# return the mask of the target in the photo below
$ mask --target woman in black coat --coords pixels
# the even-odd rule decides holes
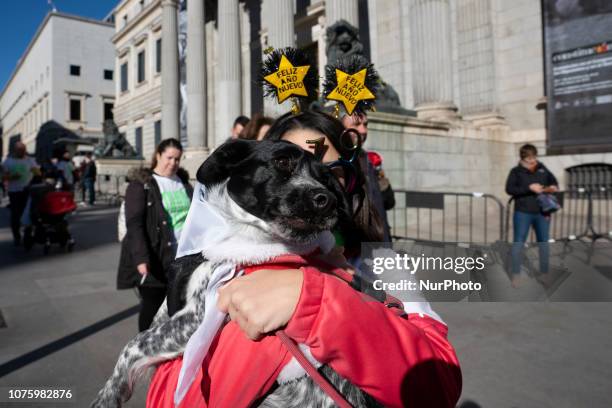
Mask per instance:
[[[512,251],[512,286],[517,287],[521,286],[520,279],[522,252],[530,230],[532,226],[535,231],[539,249],[540,276],[538,279],[546,283],[550,276],[548,272],[549,260],[549,250],[548,246],[550,225],[550,214],[544,213],[541,208],[537,198],[539,194],[546,193],[550,194],[558,191],[558,183],[555,177],[542,163],[537,160],[537,148],[529,143],[520,148],[520,163],[510,171],[506,184],[506,192],[514,198],[513,228],[514,232]]]
[[[187,172],[179,167],[183,148],[177,139],[166,139],[157,146],[150,168],[134,168],[128,174],[129,184],[126,191],[125,203],[126,235],[123,239],[117,281],[118,290],[138,287],[141,297],[141,308],[139,318],[139,331],[147,330],[166,295],[168,267],[175,257],[178,240],[189,209],[193,191]]]

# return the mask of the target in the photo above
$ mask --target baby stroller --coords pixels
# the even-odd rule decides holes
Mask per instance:
[[[45,246],[43,248],[44,254],[48,254],[52,244],[57,243],[60,247],[65,248],[70,252],[73,249],[75,242],[70,233],[68,227],[67,216],[77,208],[72,192],[56,190],[55,186],[46,182],[30,186],[29,208],[29,213],[31,220],[31,225],[26,228],[24,239],[24,246],[26,250],[31,249],[36,242]]]

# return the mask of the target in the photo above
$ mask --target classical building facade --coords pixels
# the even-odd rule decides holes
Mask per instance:
[[[110,40],[113,33],[114,24],[51,11],[44,19],[20,60],[0,95],[0,126],[2,130],[3,153],[7,154],[9,140],[21,139],[33,152],[37,131],[43,123],[53,120],[85,137],[102,137],[102,122],[112,117],[115,97],[114,78],[114,49]]]
[[[114,116],[120,132],[124,133],[139,153],[150,153],[161,137],[161,9],[159,0],[150,2],[132,1],[123,1],[115,8],[115,31],[112,41],[116,51],[115,62],[115,69],[117,76],[115,87],[116,99]]]
[[[416,111],[417,117],[380,112],[370,115],[370,146],[384,153],[386,170],[397,187],[423,189],[456,189],[502,193],[507,170],[516,163],[518,144],[532,141],[545,152],[546,137],[541,3],[532,0],[322,0],[124,0],[115,9],[116,33],[113,39],[116,50],[116,72],[125,74],[126,79],[117,81],[116,121],[131,142],[141,145],[146,158],[152,151],[156,140],[181,135],[181,123],[186,123],[187,162],[192,159],[194,168],[210,150],[226,140],[235,116],[260,112],[275,116],[290,108],[263,100],[259,79],[259,65],[266,47],[297,46],[311,52],[321,77],[326,63],[326,28],[342,19],[357,27],[365,54],[374,62],[382,77],[397,93],[403,107]],[[560,172],[570,164],[593,160],[591,155],[551,156],[549,165]],[[597,159],[610,161],[609,155]]]

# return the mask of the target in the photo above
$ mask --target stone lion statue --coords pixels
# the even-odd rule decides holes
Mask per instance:
[[[327,28],[326,33],[327,37],[326,52],[329,64],[335,62],[338,58],[356,55],[364,56],[364,48],[359,37],[359,32],[357,28],[353,26],[345,20],[340,20]]]
[[[339,20],[327,28],[326,33],[327,37],[326,50],[328,64],[333,64],[340,58],[356,55],[365,58],[364,51],[364,47],[360,40],[358,29],[345,20]],[[415,116],[414,112],[409,111],[401,107],[400,99],[398,94],[391,85],[382,81],[376,103],[377,109],[381,111],[410,115]]]
[[[104,121],[103,126],[104,140],[96,149],[96,155],[104,157],[133,158],[139,156],[135,150],[126,139],[124,134],[119,132],[118,128],[112,119]]]

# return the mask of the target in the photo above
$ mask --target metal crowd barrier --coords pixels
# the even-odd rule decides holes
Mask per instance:
[[[493,195],[481,193],[433,192],[426,192],[403,190],[395,190],[396,207],[389,211],[387,215],[392,231],[393,238],[397,240],[414,240],[424,242],[451,243],[490,243],[504,239],[504,207],[501,201]]]
[[[591,202],[590,216],[588,226],[595,239],[602,238],[612,239],[612,189],[604,187],[599,187],[599,188],[590,192]]]
[[[501,200],[493,195],[475,192],[471,193],[445,192],[428,192],[405,190],[395,190],[396,206],[387,212],[393,239],[441,243],[470,243],[487,244],[497,242],[512,242],[512,216],[515,204],[512,197],[504,207]],[[569,241],[581,239],[597,240],[601,238],[612,239],[612,191],[604,186],[591,190],[580,188],[569,191],[563,191],[555,194],[563,209],[551,215],[550,239],[556,241]],[[124,197],[127,181],[125,176],[99,174],[96,181],[96,190],[97,200],[105,202],[109,205],[119,205]],[[536,242],[535,233],[531,229],[529,241]]]
[[[581,239],[589,239],[593,241],[603,238],[612,239],[612,195],[608,189],[602,187],[595,191],[590,191],[584,188],[579,188],[575,190],[554,193],[562,207],[559,211],[551,215],[550,241],[569,241]],[[511,223],[514,210],[514,201],[512,197],[508,202],[506,217],[507,242],[513,240]],[[532,242],[536,241],[535,234],[532,230],[528,239]]]
[[[480,193],[430,192],[395,190],[396,206],[387,213],[393,239],[441,243],[471,243],[486,244],[496,242],[512,242],[513,236],[512,216],[514,211],[514,199],[510,199],[505,207],[496,196]],[[612,240],[612,190],[600,186],[595,190],[588,190],[584,188],[568,191],[563,191],[555,194],[562,208],[551,216],[550,237],[551,241],[569,241],[583,239],[595,240],[603,238]],[[529,241],[536,242],[535,233],[531,229]]]

